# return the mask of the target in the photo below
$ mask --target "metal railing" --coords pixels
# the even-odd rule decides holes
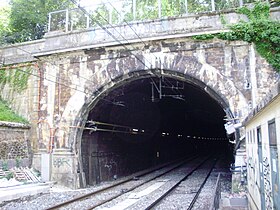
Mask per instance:
[[[145,0],[147,1],[139,0],[103,0],[102,3],[97,3],[83,7],[87,12],[86,14],[78,8],[74,9],[69,9],[51,12],[49,15],[48,31],[65,31],[65,32],[74,30],[85,29],[97,26],[96,21],[97,20],[99,24],[106,25],[113,24],[115,25],[138,20],[150,20],[165,17],[173,17],[192,14],[231,9],[243,6],[245,4],[253,3],[259,0],[171,0]]]
[[[214,196],[210,207],[209,210],[215,210],[219,209],[220,202],[221,196],[221,187],[220,174],[219,172],[218,176],[215,186],[214,192]]]

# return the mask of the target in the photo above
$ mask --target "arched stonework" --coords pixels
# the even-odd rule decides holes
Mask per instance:
[[[268,91],[271,84],[276,80],[276,76],[264,60],[252,52],[253,48],[248,44],[241,42],[226,42],[218,40],[206,42],[200,42],[187,39],[177,40],[169,40],[155,41],[146,45],[138,44],[131,46],[131,52],[121,46],[86,50],[46,57],[44,58],[47,64],[44,68],[46,75],[52,75],[44,81],[44,89],[41,100],[41,120],[47,120],[52,127],[56,129],[54,141],[54,155],[58,150],[60,156],[66,156],[63,152],[67,151],[69,160],[64,168],[54,168],[52,173],[54,180],[60,180],[63,174],[68,176],[68,181],[62,180],[65,184],[78,185],[76,176],[79,172],[79,154],[82,131],[86,121],[88,113],[95,105],[102,95],[117,87],[122,85],[129,81],[151,76],[158,76],[163,75],[191,83],[201,88],[217,101],[229,116],[242,118],[246,116],[253,100],[258,101],[260,97]],[[263,80],[258,76],[262,73],[267,80]],[[55,156],[52,160],[61,163],[62,159],[58,161]],[[44,139],[45,145],[48,145],[48,139]],[[55,80],[59,83],[53,83],[48,80]],[[258,86],[263,87],[258,90]]]

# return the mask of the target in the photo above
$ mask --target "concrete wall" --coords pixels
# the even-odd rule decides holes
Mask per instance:
[[[271,160],[271,149],[269,144],[268,127],[268,122],[274,119],[276,124],[277,146],[278,154],[280,154],[280,82],[271,91],[252,112],[246,120],[245,122],[246,128],[246,142],[248,174],[248,179],[249,203],[252,209],[261,209],[261,182],[264,181],[264,191],[263,193],[265,197],[265,209],[273,209],[273,202],[278,202],[273,199],[273,193],[279,191],[276,186],[272,186],[272,181],[271,172],[276,169]],[[257,128],[261,129],[262,136],[262,159],[263,160],[259,161],[258,151],[257,132]],[[280,167],[280,158],[278,155],[278,170]],[[261,172],[265,173],[262,177],[260,173]],[[280,184],[278,180],[278,186]]]

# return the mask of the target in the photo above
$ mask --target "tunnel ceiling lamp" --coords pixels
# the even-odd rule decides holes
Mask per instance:
[[[152,102],[157,102],[163,98],[165,97],[169,97],[173,98],[177,100],[181,100],[185,101],[184,96],[182,93],[182,92],[184,89],[184,83],[182,82],[176,81],[172,81],[172,82],[162,76],[162,77],[159,78],[158,82],[154,81],[155,80],[151,78],[151,98]]]

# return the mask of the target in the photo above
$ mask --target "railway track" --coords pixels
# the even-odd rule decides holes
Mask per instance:
[[[119,197],[140,187],[145,184],[162,176],[180,167],[185,164],[194,160],[198,156],[194,156],[188,158],[184,160],[176,161],[166,164],[157,167],[150,170],[146,170],[134,176],[107,187],[101,189],[81,196],[75,198],[58,204],[54,206],[47,208],[48,210],[59,209],[78,209],[76,208],[85,209],[93,209],[105,204]]]
[[[216,159],[206,159],[208,160],[202,162],[198,165],[194,167],[183,177],[174,184],[171,188],[167,190],[158,198],[147,206],[145,208],[146,210],[155,209],[169,209],[165,207],[169,205],[168,203],[175,203],[174,198],[168,199],[167,198],[173,194],[173,196],[176,200],[176,193],[174,193],[175,190],[181,186],[181,188],[191,188],[195,188],[191,190],[189,190],[190,193],[186,190],[185,189],[184,194],[190,194],[192,195],[190,196],[184,196],[185,198],[184,199],[185,203],[184,203],[182,208],[182,206],[177,206],[178,209],[182,209],[191,210],[195,205],[197,201],[201,191],[203,188],[211,173],[214,168],[217,161]],[[197,184],[198,183],[192,184],[192,180],[198,176],[198,175],[194,173],[199,171],[197,170],[200,170],[200,177],[201,175],[199,182],[200,182],[198,186],[192,186]],[[201,208],[197,208],[195,209],[199,209]]]

